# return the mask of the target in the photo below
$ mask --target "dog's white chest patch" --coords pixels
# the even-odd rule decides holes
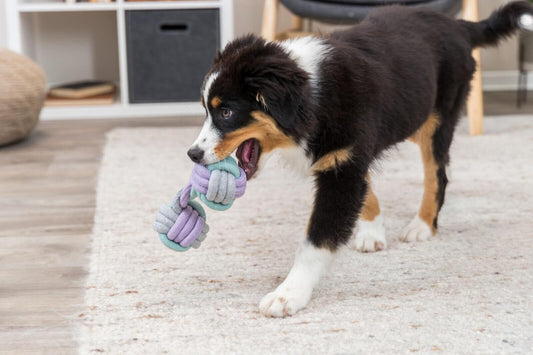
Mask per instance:
[[[294,147],[280,149],[277,151],[280,157],[280,163],[284,166],[294,171],[299,175],[303,177],[307,177],[311,175],[310,174],[311,161],[308,157],[303,147],[299,145]]]

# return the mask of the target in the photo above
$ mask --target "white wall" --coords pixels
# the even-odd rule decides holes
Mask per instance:
[[[260,34],[261,29],[263,6],[264,0],[234,0],[234,11],[235,31],[235,35],[239,36],[251,33]],[[280,5],[280,10],[278,18],[278,28],[280,31],[290,27],[291,19],[290,12]]]
[[[518,70],[518,36],[514,36],[509,39],[501,42],[497,48],[482,48],[482,63],[484,71],[495,71]],[[480,18],[487,18],[493,10],[510,1],[504,0],[480,0]]]
[[[6,47],[7,43],[6,33],[5,24],[6,23],[5,18],[5,8],[3,2],[4,1],[0,1],[0,48],[5,47]]]

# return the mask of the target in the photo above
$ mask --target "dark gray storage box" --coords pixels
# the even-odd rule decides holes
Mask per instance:
[[[129,94],[129,102],[136,103],[175,102],[199,101],[202,82],[205,75],[212,64],[215,53],[220,46],[219,9],[202,9],[200,10],[170,10],[126,11],[127,60],[128,64]]]

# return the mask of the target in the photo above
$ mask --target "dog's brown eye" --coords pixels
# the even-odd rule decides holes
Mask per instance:
[[[232,110],[231,110],[227,108],[222,108],[221,111],[221,113],[224,119],[229,119],[232,115],[233,114]]]

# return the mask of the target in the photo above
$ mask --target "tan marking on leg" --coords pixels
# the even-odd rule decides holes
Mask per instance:
[[[435,114],[431,114],[428,119],[413,136],[409,137],[410,140],[419,145],[421,152],[424,169],[424,192],[421,205],[419,211],[419,217],[430,226],[433,234],[435,234],[434,221],[437,215],[438,211],[437,192],[438,194],[438,183],[437,174],[438,166],[435,161],[433,153],[433,135],[440,122],[438,116]]]
[[[261,146],[262,152],[266,153],[271,151],[276,148],[290,147],[297,144],[293,139],[282,132],[273,118],[262,111],[253,111],[251,114],[254,119],[252,123],[244,127],[229,133],[225,135],[227,136],[213,149],[220,161],[228,156],[243,142],[248,139],[253,138],[257,139]]]
[[[215,108],[219,107],[222,103],[222,100],[217,96],[215,96],[211,101],[211,106]]]
[[[380,213],[380,209],[378,200],[372,189],[371,184],[371,179],[368,173],[366,178],[367,182],[367,192],[364,204],[360,215],[360,219],[367,221],[373,221]]]
[[[326,154],[320,158],[315,162],[311,168],[313,172],[322,172],[335,169],[341,165],[347,162],[352,159],[352,154],[351,147],[347,148],[344,148],[333,151]]]

